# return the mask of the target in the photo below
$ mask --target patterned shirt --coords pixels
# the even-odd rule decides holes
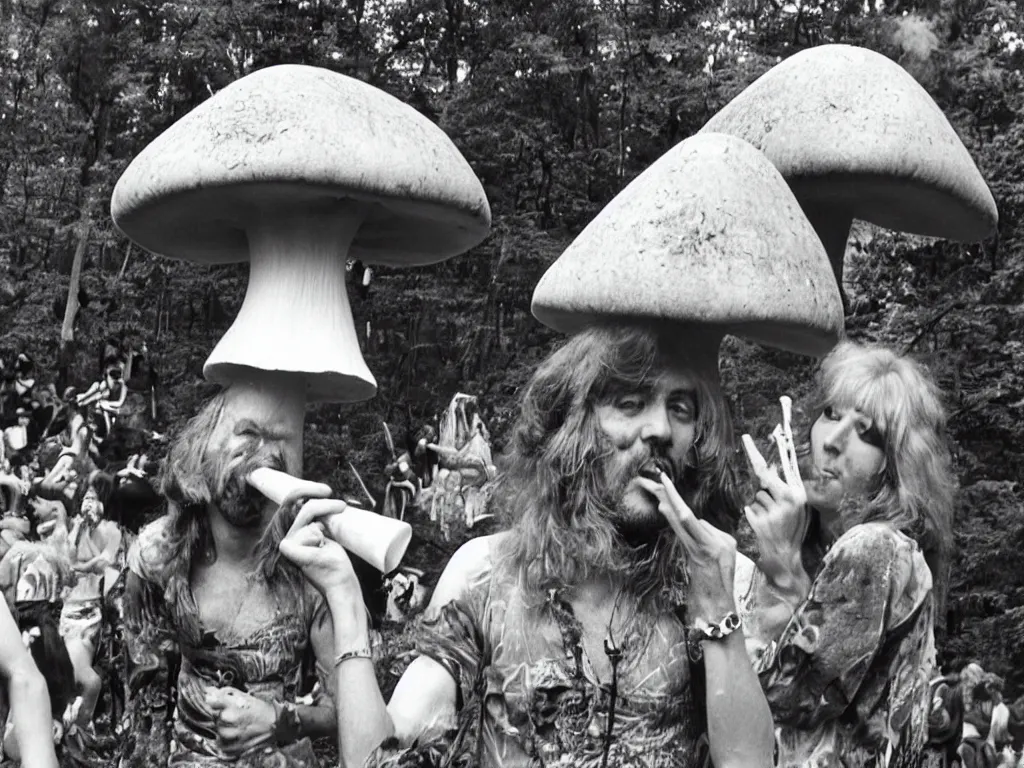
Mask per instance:
[[[779,768],[890,768],[920,765],[926,740],[930,700],[928,682],[935,667],[932,577],[917,543],[885,523],[866,523],[852,527],[827,551],[809,593],[778,638],[759,637],[757,615],[760,574],[745,557],[737,568],[737,603],[743,616],[750,655],[759,675],[775,720]]]
[[[477,766],[484,768],[538,768],[552,766],[601,767],[606,748],[608,767],[660,768],[701,766],[706,763],[707,747],[702,711],[695,703],[682,617],[675,613],[656,617],[638,616],[628,622],[624,637],[616,639],[622,650],[616,681],[617,695],[609,739],[610,680],[599,680],[582,646],[582,628],[568,601],[557,591],[531,599],[517,586],[515,574],[494,562],[494,549],[501,535],[489,538],[491,557],[472,574],[461,596],[442,608],[439,614],[419,627],[417,649],[449,670],[458,682],[461,703],[458,729],[438,740],[375,759],[388,765]]]
[[[169,553],[168,518],[163,516],[143,529],[128,556],[128,578],[125,597],[125,627],[129,664],[127,724],[122,765],[134,768],[199,768],[229,764],[238,768],[311,766],[317,764],[308,738],[282,748],[270,741],[235,760],[218,749],[214,716],[205,703],[205,687],[233,687],[268,701],[292,701],[300,694],[313,666],[309,640],[312,625],[323,618],[326,608],[321,594],[305,581],[300,594],[274,594],[282,608],[278,617],[238,642],[224,642],[198,624],[199,611],[188,583],[189,568],[182,568]]]

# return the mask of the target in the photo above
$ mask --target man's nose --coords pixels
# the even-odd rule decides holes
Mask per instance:
[[[661,442],[667,442],[671,437],[671,426],[667,409],[662,407],[653,407],[648,409],[645,422],[641,430],[641,438],[646,441]]]

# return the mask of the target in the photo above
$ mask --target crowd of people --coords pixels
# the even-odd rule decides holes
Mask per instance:
[[[148,431],[114,429],[128,393],[124,378],[128,357],[115,340],[104,347],[96,382],[79,390],[70,386],[58,395],[54,383],[42,379],[31,355],[24,351],[9,361],[0,360],[0,558],[0,586],[5,598],[0,624],[5,649],[18,645],[30,656],[48,694],[46,728],[24,729],[12,678],[7,676],[8,696],[4,704],[3,754],[27,765],[47,765],[39,744],[61,745],[70,756],[96,750],[94,719],[101,714],[107,724],[116,720],[124,706],[119,657],[121,625],[120,596],[123,592],[126,555],[142,524],[159,512],[159,498],[152,482],[159,466],[152,449],[160,450],[161,435]],[[105,689],[103,713],[96,710]]]
[[[492,498],[506,532],[471,539],[452,556],[415,627],[416,655],[386,703],[376,667],[366,574],[328,534],[321,517],[339,511],[321,499],[291,498],[283,511],[248,489],[245,478],[255,465],[287,469],[270,424],[238,423],[216,398],[175,438],[162,462],[151,460],[153,432],[141,439],[147,449],[127,455],[115,427],[125,393],[117,350],[105,356],[98,380],[80,393],[40,383],[27,353],[4,369],[0,479],[0,642],[11,652],[0,664],[7,686],[4,755],[41,766],[39,694],[46,690],[46,741],[68,756],[97,747],[94,721],[101,717],[118,739],[106,752],[126,765],[316,765],[312,739],[336,738],[344,765],[454,765],[466,753],[479,765],[846,765],[1017,766],[1018,714],[976,664],[955,675],[935,667],[934,624],[946,597],[955,488],[940,393],[923,367],[886,349],[843,341],[822,363],[814,401],[784,410],[767,450],[744,435],[747,463],[737,466],[732,429],[716,376],[669,337],[627,325],[578,333],[541,365],[526,390]],[[742,514],[755,535],[757,553],[739,554],[733,536]],[[294,524],[268,547],[267,522],[289,511]],[[438,467],[409,457],[418,490]]]

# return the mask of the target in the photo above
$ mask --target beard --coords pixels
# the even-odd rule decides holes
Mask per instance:
[[[643,451],[627,457],[609,450],[590,467],[595,474],[596,504],[588,505],[584,527],[591,527],[591,533],[582,537],[586,543],[578,554],[580,560],[585,561],[590,571],[629,576],[622,588],[642,600],[652,599],[674,604],[681,599],[682,587],[686,581],[686,567],[668,521],[659,511],[657,499],[634,482],[642,467],[653,458],[657,458],[670,479],[682,477],[682,469],[661,452]]]
[[[264,521],[264,511],[269,501],[248,483],[248,477],[256,468],[265,467],[285,471],[285,459],[278,453],[266,447],[253,450],[247,445],[218,466],[210,466],[208,481],[213,494],[213,501],[227,522],[236,527],[246,529],[260,528]]]
[[[635,482],[643,469],[654,460],[673,482],[682,475],[682,468],[676,466],[668,456],[659,451],[644,451],[625,459],[610,452],[599,461],[595,469],[603,479],[600,502],[611,512],[611,521],[626,544],[631,547],[655,540],[669,525],[658,509],[658,500]]]

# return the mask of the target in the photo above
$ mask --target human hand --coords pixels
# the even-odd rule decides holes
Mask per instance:
[[[699,618],[709,622],[718,622],[726,615],[735,611],[733,592],[736,557],[736,540],[706,521],[698,519],[679,494],[671,480],[662,471],[660,483],[638,475],[637,482],[658,499],[660,512],[667,520],[682,544],[686,555],[689,574],[687,603],[691,621]]]
[[[14,532],[24,536],[29,533],[31,526],[30,522],[25,518],[12,515],[8,515],[0,520],[0,528]]]
[[[783,411],[783,424],[774,430],[773,434],[781,459],[782,478],[775,467],[769,466],[749,435],[742,435],[742,442],[753,471],[761,486],[752,503],[744,508],[745,516],[756,537],[760,554],[757,566],[767,578],[778,586],[787,586],[795,579],[802,582],[806,578],[801,559],[801,550],[810,522],[806,492],[800,475],[790,421],[791,400],[783,395],[781,399]]]
[[[306,578],[331,601],[333,597],[362,602],[360,586],[347,553],[341,546],[327,535],[321,518],[344,512],[348,505],[343,501],[335,499],[311,499],[304,502],[291,527],[279,546],[281,554],[301,569]]]
[[[205,703],[212,713],[217,734],[217,746],[229,756],[237,757],[249,750],[274,742],[277,720],[277,713],[273,704],[233,688],[221,688],[211,687],[206,690]]]

